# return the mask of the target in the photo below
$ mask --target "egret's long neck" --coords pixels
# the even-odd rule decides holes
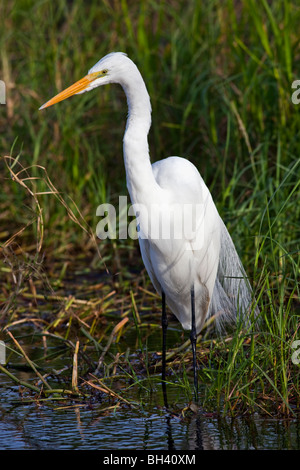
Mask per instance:
[[[151,192],[157,185],[153,175],[150,159],[148,143],[148,134],[151,123],[151,106],[149,96],[143,80],[138,70],[134,69],[130,77],[130,81],[122,84],[124,90],[127,98],[128,108],[128,116],[123,144],[125,166],[128,190],[133,204],[145,204]]]

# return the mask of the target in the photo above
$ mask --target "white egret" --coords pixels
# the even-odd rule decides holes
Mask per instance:
[[[193,353],[194,387],[197,394],[196,337],[209,317],[215,314],[217,325],[235,320],[240,316],[247,317],[251,308],[252,294],[241,263],[231,238],[218,212],[208,189],[195,166],[186,159],[178,157],[170,157],[151,164],[147,138],[151,123],[151,108],[150,99],[143,79],[137,67],[124,53],[116,52],[105,56],[92,67],[86,76],[44,104],[40,109],[50,106],[72,95],[86,92],[105,84],[116,83],[121,85],[127,97],[128,115],[123,144],[124,159],[128,191],[133,205],[138,208],[136,212],[139,224],[139,242],[143,261],[153,285],[162,298],[162,328],[163,334],[162,383],[165,384],[166,354],[166,340],[167,320],[165,304],[166,302],[184,329],[192,330],[190,335]]]

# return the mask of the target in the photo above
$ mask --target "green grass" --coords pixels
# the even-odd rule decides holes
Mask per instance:
[[[97,292],[101,305],[77,311],[72,305],[65,310],[47,305],[47,330],[67,337],[78,334],[78,319],[67,325],[75,311],[97,344],[106,343],[126,306],[130,320],[126,328],[136,334],[139,348],[150,329],[139,324],[137,313],[158,311],[159,303],[143,270],[136,243],[131,240],[95,242],[96,207],[103,202],[116,203],[120,194],[127,195],[122,154],[122,139],[127,111],[125,97],[118,86],[109,86],[70,99],[41,113],[38,107],[55,94],[80,78],[106,53],[119,50],[126,52],[138,64],[152,99],[153,119],[149,140],[152,161],[171,155],[182,155],[195,163],[212,192],[217,207],[229,229],[254,287],[261,314],[259,330],[255,324],[247,331],[236,330],[226,340],[203,338],[199,345],[200,377],[205,385],[204,404],[213,408],[218,404],[224,414],[244,410],[294,414],[299,406],[299,366],[291,362],[293,341],[299,339],[299,244],[300,108],[291,101],[293,79],[300,79],[299,34],[300,9],[296,1],[197,1],[89,2],[3,1],[0,6],[0,78],[7,86],[7,104],[0,106],[0,151],[1,187],[0,198],[1,284],[0,299],[2,306],[0,322],[3,327],[30,315],[44,315],[42,303],[30,303],[35,296],[59,292],[64,306],[68,293],[68,274],[78,271],[110,273]],[[171,365],[179,380],[191,364],[178,353]],[[148,382],[151,351],[144,350],[146,372],[142,374]],[[130,290],[135,293],[135,303],[131,303]],[[156,335],[158,321],[152,327]],[[61,322],[56,321],[61,310]]]

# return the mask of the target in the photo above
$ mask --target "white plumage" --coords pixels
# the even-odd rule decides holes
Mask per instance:
[[[110,83],[117,83],[122,86],[127,98],[128,108],[128,116],[124,138],[124,160],[126,171],[127,185],[131,200],[135,208],[139,226],[139,241],[143,260],[148,273],[155,288],[161,294],[165,294],[167,304],[185,329],[192,329],[191,300],[191,293],[194,288],[196,331],[200,332],[206,319],[215,313],[218,325],[234,320],[238,316],[247,315],[252,301],[251,290],[232,240],[224,224],[219,215],[210,193],[198,171],[192,163],[180,157],[170,157],[151,165],[147,138],[151,123],[151,108],[149,95],[141,75],[135,64],[124,53],[111,53],[104,57],[91,68],[86,76],[42,106],[47,107],[71,95],[86,92],[98,86]]]

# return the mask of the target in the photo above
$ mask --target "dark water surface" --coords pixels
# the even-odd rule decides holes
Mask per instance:
[[[20,395],[19,387],[8,378],[4,373],[0,373],[0,450],[121,450],[173,450],[182,451],[207,449],[212,450],[250,449],[267,450],[300,449],[300,422],[296,420],[280,420],[262,417],[257,414],[250,417],[226,418],[202,411],[188,414],[183,418],[180,414],[172,416],[166,414],[155,393],[142,399],[147,408],[138,407],[134,408],[126,407],[104,412],[103,405],[95,399],[91,402],[53,401],[26,402],[27,395]],[[171,410],[173,404],[181,409],[186,405],[187,400],[186,396],[180,396],[180,387],[168,387],[168,399]],[[11,370],[16,375],[28,383],[33,378],[30,372],[19,370]],[[27,351],[33,361],[39,352],[34,340]],[[66,362],[65,357],[60,357],[55,364],[56,368],[64,367]]]
[[[98,411],[87,406],[77,406],[59,409],[59,404],[53,408],[46,404],[22,404],[17,387],[0,388],[0,449],[23,450],[70,450],[74,449],[89,450],[189,450],[212,449],[220,450],[235,449],[300,449],[300,426],[298,421],[283,421],[261,418],[257,415],[246,419],[238,418],[234,419],[215,417],[199,413],[184,420],[177,417],[170,417],[161,414],[161,410],[154,409],[150,412],[131,410],[118,410],[105,416]]]

